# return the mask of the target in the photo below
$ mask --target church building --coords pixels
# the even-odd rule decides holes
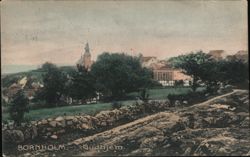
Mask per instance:
[[[90,52],[89,45],[87,42],[85,46],[85,50],[84,54],[82,54],[80,59],[78,60],[76,64],[78,66],[76,67],[82,66],[86,68],[88,70],[90,70],[91,66],[93,63],[92,59],[91,61],[91,56]]]

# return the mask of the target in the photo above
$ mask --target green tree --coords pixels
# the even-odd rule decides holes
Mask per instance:
[[[229,84],[245,88],[248,88],[249,86],[249,63],[247,62],[243,62],[242,60],[234,59],[232,60],[227,60],[221,61],[219,66],[220,68],[220,78],[225,84]]]
[[[145,88],[143,88],[140,92],[139,99],[143,101],[144,102],[148,102],[149,98],[149,91]]]
[[[200,65],[201,70],[202,69],[200,73],[199,72],[199,77],[206,86],[206,91],[211,94],[216,94],[220,84],[221,83],[224,81],[222,78],[223,71],[221,71],[221,64],[223,61],[210,60]]]
[[[78,71],[75,71],[72,76],[72,78],[68,87],[69,96],[70,96],[75,99],[80,100],[85,100],[93,98],[97,95],[96,94],[94,86],[94,79],[92,75],[88,70],[83,67],[78,67]]]
[[[43,82],[44,86],[39,94],[40,97],[45,100],[48,105],[53,106],[57,106],[59,99],[64,92],[65,94],[65,83],[67,79],[66,76],[66,74],[61,71],[56,65],[46,62],[48,63],[43,64],[41,70],[45,73],[43,76]]]
[[[9,111],[10,117],[13,121],[14,119],[15,124],[20,125],[21,122],[23,121],[25,112],[29,112],[28,101],[28,100],[25,96],[22,90],[19,90],[14,96],[10,104]]]
[[[100,93],[101,92],[104,97],[108,97],[114,99],[118,99],[122,98],[125,94],[133,91],[137,91],[142,88],[152,85],[152,71],[142,67],[140,61],[139,57],[134,57],[127,55],[123,53],[107,53],[107,52],[100,55],[97,60],[92,66],[91,71],[96,80],[96,87]]]
[[[180,55],[176,57],[173,57],[168,60],[172,65],[172,66],[176,68],[180,68],[184,70],[183,72],[188,75],[190,75],[193,79],[192,84],[192,88],[194,92],[200,84],[198,83],[201,79],[201,77],[199,76],[203,75],[204,70],[202,66],[206,63],[211,61],[214,59],[211,59],[210,55],[207,54],[201,51],[198,52],[194,53],[192,52],[188,54],[184,55]]]

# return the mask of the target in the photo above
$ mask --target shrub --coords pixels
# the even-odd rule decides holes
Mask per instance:
[[[116,101],[112,102],[111,106],[112,104],[112,109],[120,109],[122,105],[122,103]]]
[[[20,125],[21,123],[24,119],[24,113],[29,111],[28,104],[28,100],[24,95],[23,91],[21,90],[19,90],[14,96],[13,100],[11,102],[9,110],[10,117],[13,121],[14,119],[15,124]]]
[[[201,91],[197,92],[190,92],[186,94],[169,94],[167,98],[171,102],[169,103],[173,105],[176,100],[180,101],[182,103],[183,101],[187,101],[190,104],[198,103],[202,101],[206,100],[205,92],[204,91]]]
[[[182,80],[176,80],[174,84],[176,86],[183,86],[184,85],[184,81]]]
[[[140,97],[139,95],[140,100],[142,100],[144,102],[148,102],[149,98],[149,94],[147,90],[148,89],[143,88],[140,92]]]

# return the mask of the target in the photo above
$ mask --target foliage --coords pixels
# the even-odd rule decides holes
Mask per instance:
[[[202,66],[204,64],[211,61],[212,60],[210,56],[201,51],[194,53],[192,52],[188,54],[184,55],[178,55],[180,56],[170,58],[169,61],[173,67],[174,66],[175,68],[179,68],[183,69],[185,74],[192,76],[193,80],[192,88],[194,92],[195,91],[199,85],[198,82],[200,80],[200,76],[204,71],[202,70],[204,70]]]
[[[75,99],[79,100],[83,100],[90,99],[96,96],[96,94],[94,86],[94,79],[91,73],[87,71],[88,70],[83,67],[79,67],[78,70],[73,73],[72,72],[72,77],[70,82],[69,83],[67,87],[68,95]]]
[[[234,59],[236,60],[221,61],[220,66],[219,64],[221,74],[220,79],[224,81],[227,84],[238,85],[236,84],[244,83],[248,84],[249,82],[249,67],[248,63],[249,62],[245,63],[241,60]]]
[[[139,58],[127,55],[123,53],[119,54],[120,53],[115,53],[111,54],[106,52],[100,55],[97,60],[92,66],[91,72],[96,79],[96,86],[98,91],[102,93],[105,97],[109,97],[116,100],[122,98],[125,94],[130,92],[137,91],[141,88],[151,85],[152,81],[152,71],[149,70],[141,66]]]
[[[167,97],[171,104],[175,104],[173,103],[178,100],[179,101],[182,103],[183,101],[187,101],[190,104],[192,104],[204,101],[206,100],[205,91],[198,91],[194,92],[185,93],[175,94],[169,94]]]
[[[122,103],[116,101],[112,102],[111,106],[112,104],[112,109],[118,109],[122,107]]]
[[[57,104],[59,101],[59,99],[64,92],[65,94],[65,90],[66,74],[64,73],[59,69],[58,69],[56,65],[46,62],[48,63],[43,64],[41,70],[45,73],[43,76],[43,80],[44,86],[40,92],[36,95],[40,98],[39,99],[45,100],[47,104],[48,104],[51,106],[57,105]]]
[[[228,60],[215,60],[210,57],[210,55],[206,54],[201,51],[200,52],[187,54],[188,55],[182,55],[175,57],[169,59],[169,60],[174,67],[183,69],[184,71],[187,75],[191,75],[193,78],[193,86],[192,84],[193,92],[199,86],[199,82],[205,84],[207,91],[211,94],[216,94],[217,90],[218,90],[221,83],[228,84],[236,85],[243,84],[249,86],[249,74],[248,69],[249,71],[248,63],[246,63],[241,60],[234,59]]]
[[[143,88],[140,92],[139,99],[140,97],[140,101],[141,100],[144,102],[148,102],[149,98],[149,93],[147,89]]]
[[[29,112],[28,104],[28,100],[24,95],[23,91],[21,90],[19,90],[14,96],[12,101],[11,102],[9,109],[10,118],[18,125],[23,121],[25,112]]]
[[[183,86],[184,85],[184,81],[182,80],[176,80],[174,84],[175,88],[177,86]]]
[[[30,110],[29,113],[25,114],[25,118],[26,116],[32,120],[36,120],[50,117],[61,116],[65,113],[68,115],[72,115],[80,113],[93,114],[99,111],[112,109],[112,107],[111,103],[99,103],[95,104],[89,104],[79,105],[73,104],[69,106],[64,106],[49,108],[41,108],[39,104],[39,109],[37,108],[33,110]],[[148,91],[150,96],[148,97],[151,99],[157,100],[162,99],[162,100],[167,98],[166,97],[170,94],[176,94],[187,93],[192,90],[191,89],[186,87],[177,88],[169,87],[170,88],[150,89]],[[133,104],[137,100],[133,100],[129,100],[121,101],[124,107],[125,106]],[[3,112],[3,117],[2,115],[3,120],[5,120],[9,119],[9,117],[8,113]],[[130,93],[131,97],[135,97],[140,95],[138,95],[139,93],[137,92],[132,92],[134,93]],[[203,88],[198,88],[197,91],[202,91],[205,89]],[[36,108],[31,106],[29,103],[30,108]]]

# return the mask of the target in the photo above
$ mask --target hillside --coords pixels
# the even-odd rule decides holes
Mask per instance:
[[[18,81],[25,77],[29,78],[30,79],[34,82],[42,82],[42,76],[44,73],[41,69],[37,69],[35,70],[28,71],[26,72],[22,72],[11,74],[6,74],[2,75],[1,79],[2,83],[2,87],[6,88],[10,86],[14,83],[18,83]],[[74,70],[75,67],[73,66],[63,66],[58,68],[62,69],[61,70],[67,73],[69,73]]]
[[[71,141],[65,143],[61,141],[59,144],[63,144],[66,149],[57,151],[41,150],[23,153],[24,156],[38,155],[43,156],[47,155],[50,156],[54,155],[55,156],[88,156],[121,155],[130,156],[141,155],[145,156],[164,155],[174,156],[179,155],[237,155],[250,155],[249,116],[249,92],[245,90],[234,90],[233,92],[219,96],[202,103],[187,107],[179,107],[169,108],[168,110],[141,118],[129,123],[121,125],[112,129],[85,137],[77,139],[71,139]],[[64,139],[64,141],[68,141],[68,139]],[[55,141],[54,143],[59,143]]]

